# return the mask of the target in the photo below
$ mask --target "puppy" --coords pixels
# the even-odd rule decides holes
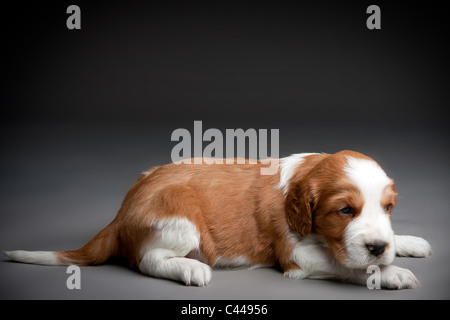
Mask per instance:
[[[391,265],[395,256],[429,257],[432,249],[426,240],[416,237],[394,235],[391,225],[391,215],[396,203],[395,184],[374,160],[360,153],[349,151],[342,151],[335,154],[297,154],[281,159],[278,173],[273,175],[260,175],[261,163],[251,164],[172,164],[156,167],[144,172],[128,192],[115,219],[88,243],[78,250],[57,252],[39,251],[11,251],[5,252],[12,260],[45,265],[96,265],[116,257],[127,259],[131,267],[151,276],[181,281],[187,285],[205,286],[211,281],[211,268],[235,267],[248,268],[278,266],[287,278],[295,279],[312,278],[334,278],[365,285],[368,277],[367,268],[372,265],[380,266],[381,274],[381,287],[391,289],[414,288],[420,284],[411,271]]]

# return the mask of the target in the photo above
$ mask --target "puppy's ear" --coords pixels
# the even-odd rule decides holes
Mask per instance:
[[[289,226],[302,237],[308,235],[312,229],[312,213],[316,203],[317,198],[310,182],[306,181],[302,181],[291,187],[288,192],[285,204],[285,208],[287,219]]]

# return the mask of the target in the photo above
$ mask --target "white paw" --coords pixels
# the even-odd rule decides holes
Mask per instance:
[[[396,236],[396,255],[404,257],[413,257],[424,258],[428,257],[432,255],[432,250],[430,244],[424,239],[420,237],[410,236]]]
[[[299,269],[292,269],[289,271],[283,273],[284,277],[291,279],[302,279],[306,278],[307,275],[303,270]]]
[[[183,259],[184,261],[179,264],[180,270],[181,281],[182,281],[187,285],[201,286],[205,286],[209,284],[211,280],[211,268],[207,265],[199,261],[192,259]]]
[[[410,270],[391,265],[382,267],[381,276],[381,287],[388,289],[409,289],[419,287],[420,283],[415,276]]]

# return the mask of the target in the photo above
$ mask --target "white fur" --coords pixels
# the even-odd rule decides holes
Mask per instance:
[[[357,186],[363,197],[364,203],[360,215],[348,224],[344,235],[347,257],[346,266],[354,268],[365,268],[370,265],[391,264],[395,256],[394,239],[394,235],[389,217],[382,206],[381,202],[381,198],[384,188],[392,181],[385,173],[377,163],[371,160],[348,157],[347,165],[344,169],[349,179]],[[371,255],[366,246],[369,243],[384,242],[388,244],[385,252],[377,257]]]
[[[306,278],[315,279],[339,279],[362,285],[366,285],[367,281],[369,275],[366,268],[349,268],[341,264],[330,256],[326,243],[321,236],[310,234],[297,242],[290,258],[302,269],[295,269],[284,273],[284,276],[291,279],[302,279]],[[381,283],[381,287],[387,289],[400,289],[415,288],[421,284],[410,270],[391,265],[381,265],[380,268],[381,273],[380,277]]]
[[[242,256],[238,256],[231,259],[226,257],[218,257],[216,261],[214,262],[213,267],[216,268],[248,268],[252,266],[252,264],[249,260]]]
[[[419,237],[403,235],[395,235],[395,251],[397,256],[408,257],[408,256],[417,257],[422,257],[426,258],[432,255],[432,250],[430,244],[424,239]]]
[[[57,258],[54,252],[48,251],[31,251],[15,250],[13,251],[4,251],[7,256],[11,259],[15,261],[26,263],[46,265],[63,265]]]
[[[252,262],[243,256],[239,256],[229,259],[231,258],[223,257],[222,256],[217,258],[213,265],[213,268],[235,268],[250,269],[254,269],[263,267],[267,267],[267,265],[259,264],[252,264]]]
[[[299,154],[294,154],[290,156],[280,159],[280,180],[277,186],[278,189],[283,189],[283,194],[286,194],[288,190],[290,180],[293,174],[296,167],[304,161],[304,157],[311,155],[318,154],[316,153],[303,153]]]
[[[410,270],[402,268],[392,265],[385,265],[381,267],[381,287],[388,289],[409,289],[414,288],[420,286],[420,283],[415,276]]]
[[[295,279],[297,280],[306,278],[308,275],[301,269],[292,269],[294,270],[290,270],[283,273],[284,277],[291,279]]]
[[[211,270],[209,266],[195,259],[185,258],[192,251],[199,250],[200,239],[200,235],[195,225],[185,218],[170,218],[163,219],[151,224],[151,227],[157,229],[152,239],[142,250],[142,258],[138,268],[145,274],[184,282],[187,285],[205,286],[211,281]]]
[[[302,238],[297,241],[291,255],[291,260],[295,262],[300,266],[302,270],[285,273],[284,276],[290,278],[302,279],[306,277],[309,278],[321,279],[336,278],[336,268],[333,267],[333,259],[329,253],[327,244],[319,234],[310,234]]]

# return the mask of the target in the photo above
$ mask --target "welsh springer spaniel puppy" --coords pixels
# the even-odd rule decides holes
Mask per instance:
[[[429,257],[431,248],[427,241],[419,237],[394,235],[391,225],[391,215],[396,203],[395,184],[374,160],[360,153],[349,151],[342,151],[335,154],[297,154],[281,159],[279,173],[272,175],[260,175],[261,163],[255,164],[170,164],[153,168],[143,173],[127,194],[115,219],[88,243],[78,250],[57,252],[39,251],[6,251],[10,259],[22,262],[49,265],[98,265],[114,257],[126,258],[131,266],[150,276],[177,280],[189,285],[205,286],[211,281],[211,268],[231,267],[250,268],[266,266],[279,266],[286,277],[294,279],[313,278],[334,278],[365,285],[368,277],[367,268],[372,265],[380,266],[381,274],[381,287],[391,289],[414,288],[420,284],[411,271],[391,264],[395,256]]]

